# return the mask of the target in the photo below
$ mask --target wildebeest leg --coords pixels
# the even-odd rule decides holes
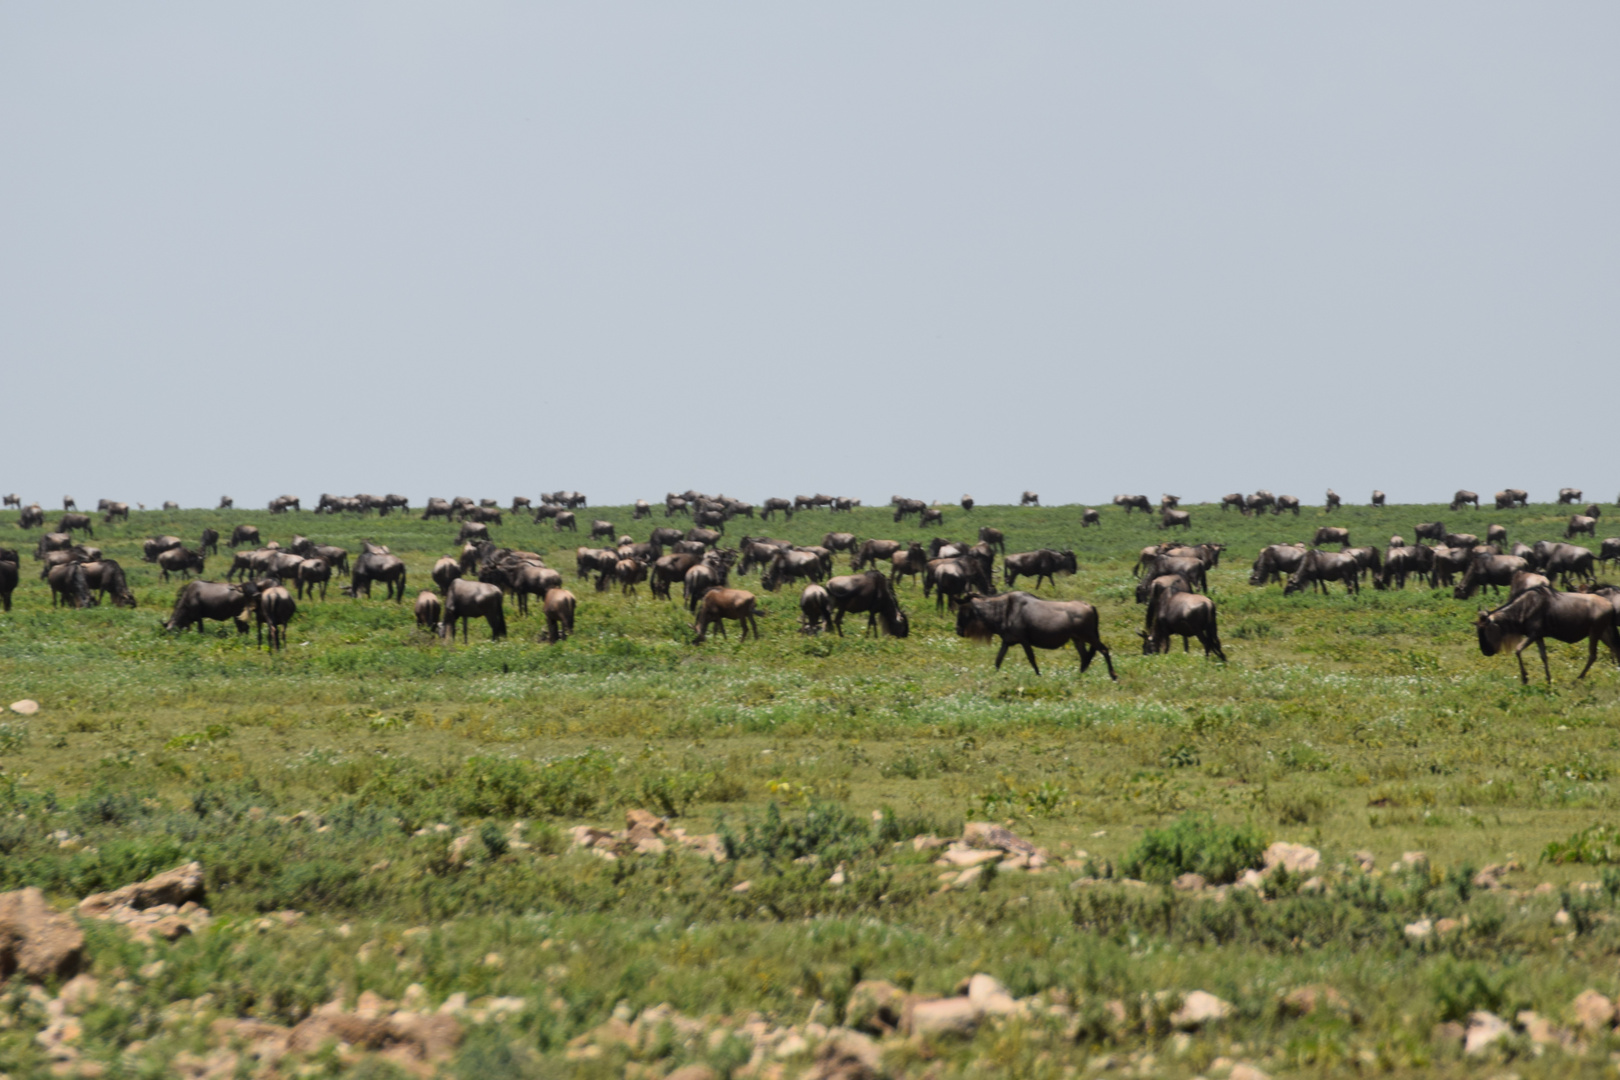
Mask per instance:
[[[1189,636],[1184,634],[1183,636],[1184,654],[1190,653],[1189,642]]]
[[[1022,643],[1022,647],[1029,662],[1037,675],[1041,674],[1040,673],[1031,644],[1026,643]]]
[[[1577,680],[1584,678],[1595,662],[1597,656],[1598,642],[1598,636],[1596,633],[1589,635],[1589,654],[1587,663],[1578,676]]]
[[[1008,651],[1011,643],[1003,639],[997,654],[995,662],[995,670],[999,670]]]

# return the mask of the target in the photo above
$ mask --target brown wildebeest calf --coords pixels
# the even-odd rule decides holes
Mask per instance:
[[[746,641],[750,632],[758,639],[759,633],[756,618],[756,596],[749,591],[731,588],[715,588],[705,593],[697,614],[693,644],[706,642],[708,629],[711,624],[716,626],[722,636],[726,636],[723,620],[730,619],[737,620],[742,628],[742,640]]]

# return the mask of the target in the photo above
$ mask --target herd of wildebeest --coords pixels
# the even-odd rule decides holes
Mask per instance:
[[[1083,674],[1100,652],[1111,678],[1117,679],[1095,607],[1080,600],[1048,600],[1011,588],[1026,576],[1036,589],[1078,569],[1072,549],[1007,553],[1003,530],[981,526],[975,542],[861,539],[851,532],[828,531],[817,546],[743,534],[735,547],[724,546],[727,524],[803,513],[853,511],[861,500],[822,495],[766,499],[762,505],[690,491],[667,495],[659,509],[666,523],[685,516],[689,526],[655,525],[642,542],[602,518],[589,521],[589,537],[614,546],[576,548],[575,575],[603,593],[615,586],[631,595],[643,584],[661,601],[680,583],[697,644],[730,620],[757,638],[757,596],[731,582],[756,572],[765,591],[799,583],[800,631],[841,635],[846,614],[866,615],[868,632],[907,638],[910,623],[898,600],[902,583],[920,581],[922,596],[954,611],[956,634],[978,640],[1000,639],[996,669],[1016,644],[1039,674],[1034,650],[1075,645]],[[1384,548],[1353,545],[1347,528],[1322,525],[1308,543],[1273,543],[1258,552],[1248,582],[1257,587],[1281,582],[1285,596],[1338,584],[1353,595],[1368,581],[1377,589],[1450,588],[1459,600],[1488,588],[1505,603],[1479,611],[1475,626],[1483,654],[1513,653],[1528,683],[1522,652],[1536,644],[1550,683],[1545,641],[1588,642],[1587,674],[1602,642],[1620,667],[1620,589],[1597,583],[1595,566],[1620,557],[1620,537],[1603,538],[1596,553],[1569,540],[1596,536],[1601,509],[1595,502],[1569,518],[1563,539],[1509,544],[1505,526],[1491,524],[1485,537],[1449,531],[1440,521],[1415,524],[1411,543],[1397,533]],[[364,541],[358,554],[295,534],[287,544],[262,541],[257,526],[243,524],[226,539],[233,560],[224,581],[201,581],[207,556],[219,554],[220,533],[206,527],[194,547],[169,534],[143,543],[143,560],[184,581],[164,629],[181,630],[208,620],[233,623],[241,634],[256,623],[259,642],[279,650],[300,600],[325,600],[333,574],[349,574],[344,596],[370,597],[375,583],[396,603],[406,598],[406,564],[385,546]],[[430,572],[435,589],[419,591],[414,604],[415,623],[452,642],[459,621],[465,643],[470,619],[484,618],[494,638],[505,637],[508,598],[524,616],[535,598],[547,623],[543,639],[555,643],[573,632],[578,599],[538,553],[497,546],[488,528],[520,513],[559,532],[578,532],[585,495],[559,490],[535,501],[519,496],[505,510],[494,500],[429,498],[421,517],[458,524],[458,552],[438,559]],[[1206,656],[1226,661],[1206,574],[1220,563],[1223,544],[1166,542],[1142,548],[1134,568],[1145,616],[1139,635],[1145,655],[1168,651],[1173,637],[1200,642]],[[61,517],[33,550],[55,604],[137,606],[122,567],[93,546],[95,519],[64,497]],[[313,514],[411,512],[407,497],[321,495]],[[1224,495],[1220,511],[1299,515],[1299,498],[1259,491]],[[943,525],[945,510],[937,504],[894,496],[893,522]],[[0,545],[0,601],[7,612],[19,580],[19,552]],[[1168,493],[1157,504],[1159,530],[1191,529],[1191,513]],[[23,530],[46,526],[43,509],[8,495]],[[1118,495],[1112,502],[1126,514],[1156,510],[1146,495]],[[1494,495],[1497,510],[1528,507],[1527,492],[1508,488]],[[102,521],[129,520],[129,504],[101,500]],[[269,502],[271,514],[301,513],[299,498],[284,495]],[[1480,506],[1478,493],[1459,489],[1450,510]],[[1557,503],[1578,506],[1585,500],[1580,489],[1564,488]],[[656,505],[639,499],[632,520],[653,519]],[[1081,528],[1101,523],[1099,510],[1085,508]],[[1330,488],[1323,504],[1329,514],[1343,504]],[[850,574],[834,575],[836,556],[847,556]],[[1018,505],[1039,506],[1039,494],[1025,491]],[[1384,492],[1374,491],[1371,506],[1385,506]],[[960,508],[971,513],[975,500],[964,495]]]

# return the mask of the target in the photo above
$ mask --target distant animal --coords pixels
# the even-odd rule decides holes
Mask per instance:
[[[802,590],[799,604],[801,615],[801,632],[811,634],[833,629],[833,614],[831,597],[822,585],[811,583]]]
[[[1077,564],[1073,550],[1058,551],[1050,549],[1042,549],[1037,551],[1011,554],[1006,556],[1003,563],[1004,584],[1011,589],[1021,575],[1034,577],[1036,589],[1043,578],[1055,587],[1055,573],[1071,574],[1076,572]]]
[[[94,539],[93,522],[89,515],[77,513],[64,513],[60,519],[56,528],[56,532],[69,532],[77,530],[81,530]]]
[[[1584,515],[1572,515],[1566,527],[1565,537],[1567,539],[1583,533],[1595,537],[1596,518]]]
[[[12,610],[12,595],[18,584],[20,575],[18,562],[14,559],[9,560],[0,560],[0,606],[6,613]]]
[[[1341,507],[1341,500],[1339,495],[1330,488],[1326,491],[1325,502],[1325,511],[1331,513],[1332,511]]]
[[[1457,512],[1464,504],[1472,504],[1476,509],[1480,498],[1476,492],[1460,489],[1455,492],[1449,508],[1453,512]]]
[[[1471,562],[1462,580],[1454,589],[1454,599],[1468,599],[1474,592],[1483,587],[1489,587],[1499,594],[1502,587],[1511,587],[1515,574],[1529,570],[1526,559],[1509,555],[1475,557]]]
[[[553,645],[573,633],[575,622],[576,598],[569,590],[562,588],[555,588],[545,594],[543,609],[547,624],[547,640]]]
[[[333,569],[325,559],[317,557],[303,558],[296,570],[295,585],[297,598],[302,599],[306,597],[313,600],[318,586],[320,593],[320,599],[324,602]]]
[[[468,624],[471,618],[484,617],[490,628],[493,641],[505,638],[507,631],[503,605],[504,595],[499,586],[482,582],[455,579],[446,591],[440,628],[441,637],[448,642],[453,642],[456,624],[460,620],[464,645],[468,640]]]
[[[1375,507],[1384,507],[1386,497],[1384,492],[1380,490],[1373,490],[1371,497],[1371,505]]]
[[[1115,495],[1112,501],[1114,505],[1122,507],[1128,516],[1134,509],[1139,509],[1145,513],[1151,513],[1151,505],[1146,495]]]
[[[1583,593],[1561,593],[1548,588],[1535,588],[1527,591],[1507,604],[1492,611],[1481,610],[1475,624],[1482,655],[1489,656],[1511,651],[1518,661],[1522,685],[1529,682],[1522,655],[1525,648],[1534,643],[1539,650],[1547,683],[1551,683],[1545,643],[1546,638],[1572,644],[1586,638],[1588,645],[1588,660],[1577,679],[1584,678],[1596,661],[1599,641],[1605,645],[1616,665],[1620,667],[1620,642],[1615,629],[1616,610],[1607,598]]]
[[[351,574],[351,584],[346,592],[357,599],[362,593],[369,598],[372,584],[378,581],[385,583],[387,599],[402,601],[406,585],[407,572],[404,562],[397,556],[366,550],[355,560]]]
[[[1312,546],[1321,546],[1325,544],[1338,544],[1342,547],[1349,547],[1349,529],[1323,526],[1317,529],[1312,540]]]
[[[1300,512],[1300,502],[1297,496],[1283,495],[1278,497],[1272,507],[1273,515],[1279,515],[1285,511],[1292,511],[1296,518]]]
[[[1079,654],[1082,675],[1098,652],[1102,654],[1111,679],[1118,679],[1111,664],[1111,654],[1100,638],[1097,612],[1093,606],[1081,601],[1046,601],[1023,592],[1010,592],[993,597],[967,595],[958,603],[956,629],[958,636],[984,641],[998,636],[1001,640],[995,663],[998,671],[1011,645],[1021,646],[1031,667],[1040,674],[1032,648],[1059,649],[1072,642]]]
[[[1035,492],[1026,490],[1021,494],[1019,506],[1036,506],[1040,505],[1039,495]]]
[[[261,543],[259,530],[255,525],[239,524],[233,528],[228,545],[233,548],[243,544],[257,545]]]
[[[960,504],[965,512],[971,512],[976,504],[974,499],[969,495],[963,494]]]
[[[1174,509],[1165,508],[1161,512],[1160,530],[1164,530],[1173,527],[1190,528],[1190,512]]]
[[[427,589],[419,592],[414,605],[414,613],[416,622],[419,628],[436,630],[441,620],[442,606],[438,595]]]
[[[286,627],[296,613],[297,605],[292,596],[281,585],[263,589],[257,597],[256,605],[258,646],[263,647],[264,628],[268,624],[270,632],[270,649],[277,652],[284,646]]]
[[[1229,493],[1221,497],[1220,502],[1222,513],[1235,506],[1241,512],[1245,512],[1245,499],[1243,493]]]
[[[569,511],[559,511],[554,515],[553,522],[554,531],[561,531],[566,529],[577,533],[578,529],[575,514]]]
[[[1447,533],[1443,523],[1437,522],[1415,524],[1414,533],[1416,541],[1420,543],[1425,539],[1433,540],[1437,543],[1443,541]]]
[[[105,507],[103,521],[108,524],[116,518],[128,521],[130,512],[128,504],[121,502],[108,502]]]
[[[1099,511],[1093,508],[1086,508],[1083,513],[1081,524],[1082,528],[1101,525],[1101,519]]]
[[[1343,583],[1347,592],[1354,594],[1359,592],[1361,567],[1353,555],[1343,552],[1335,553],[1312,549],[1305,553],[1298,570],[1291,575],[1284,591],[1286,596],[1308,588],[1327,592],[1327,582],[1336,580]]]
[[[205,554],[218,554],[219,540],[219,532],[211,527],[205,527],[202,531],[198,549]]]
[[[735,588],[714,588],[705,593],[697,612],[696,633],[693,643],[698,644],[707,640],[708,629],[712,625],[717,627],[721,635],[725,636],[724,619],[736,620],[742,628],[742,640],[746,641],[751,631],[757,641],[759,635],[756,617],[756,598],[753,593]]]
[[[170,511],[177,511],[181,508],[178,503],[173,501],[165,501],[162,505],[162,509],[167,512]]]
[[[1559,505],[1577,504],[1582,501],[1583,493],[1581,489],[1577,489],[1566,487],[1560,489],[1558,494],[1557,503]]]
[[[221,510],[232,509],[234,506],[234,500],[228,495],[221,495],[219,503],[216,509]]]
[[[179,573],[183,579],[188,579],[193,571],[200,575],[204,572],[205,559],[201,553],[181,548],[174,548],[161,552],[157,557],[157,563],[161,569],[161,579],[167,582],[171,573]]]
[[[844,615],[849,612],[868,614],[868,634],[880,631],[890,636],[903,638],[909,636],[909,620],[900,607],[889,580],[879,571],[869,570],[859,574],[830,578],[825,587],[833,607],[832,627],[839,636],[843,636],[842,625]]]

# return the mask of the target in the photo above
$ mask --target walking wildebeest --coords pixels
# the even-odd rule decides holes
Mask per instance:
[[[1597,561],[1601,564],[1620,558],[1620,538],[1611,537],[1602,539],[1599,553],[1597,555]]]
[[[257,599],[258,587],[251,582],[234,585],[193,580],[182,586],[169,619],[164,624],[164,630],[182,631],[195,623],[199,633],[203,632],[203,620],[234,621],[239,633],[246,633],[248,624],[243,611]]]
[[[318,557],[304,558],[297,567],[295,576],[296,596],[300,599],[307,597],[313,601],[317,586],[320,592],[320,599],[324,602],[333,567],[325,560]]]
[[[559,511],[554,515],[553,522],[554,531],[561,531],[565,529],[574,532],[578,531],[575,513],[568,511]]]
[[[1588,660],[1577,679],[1584,678],[1595,662],[1600,641],[1607,646],[1616,665],[1620,667],[1620,642],[1615,629],[1616,610],[1607,598],[1583,593],[1563,593],[1537,587],[1493,611],[1480,610],[1476,625],[1481,653],[1488,657],[1510,650],[1519,662],[1522,685],[1529,682],[1521,652],[1533,642],[1539,650],[1547,683],[1551,683],[1545,640],[1549,637],[1565,643],[1575,643],[1585,638],[1588,642]]]
[[[857,537],[854,533],[841,532],[829,532],[824,535],[821,546],[833,552],[842,551],[848,553],[853,561],[859,542]]]
[[[243,524],[234,526],[228,545],[234,549],[240,545],[245,544],[257,545],[261,543],[259,530],[256,526]]]
[[[869,570],[859,574],[833,577],[825,585],[834,609],[832,625],[839,636],[843,636],[842,625],[845,612],[868,613],[868,634],[880,631],[890,636],[903,638],[909,636],[909,620],[901,609],[888,579],[879,571]]]
[[[1220,507],[1223,513],[1227,510],[1235,506],[1241,512],[1245,511],[1245,499],[1243,493],[1229,493],[1221,497],[1220,502]]]
[[[737,620],[742,628],[742,640],[747,641],[750,632],[758,640],[759,634],[756,618],[756,597],[746,590],[730,588],[716,588],[705,593],[697,614],[697,622],[693,628],[696,634],[693,644],[706,642],[709,626],[715,625],[722,636],[727,636],[723,623],[727,619]]]
[[[1055,587],[1055,574],[1059,572],[1071,574],[1076,572],[1077,566],[1075,555],[1072,550],[1041,549],[1033,552],[1014,553],[1005,557],[1003,563],[1004,584],[1011,588],[1020,575],[1034,577],[1036,589],[1043,577]]]
[[[26,529],[44,526],[44,513],[37,503],[21,509],[18,524],[19,529]]]
[[[1341,497],[1330,488],[1326,490],[1325,503],[1325,511],[1331,513],[1332,511],[1341,507]]]
[[[1040,673],[1032,648],[1059,649],[1072,642],[1080,656],[1081,674],[1085,673],[1096,653],[1102,653],[1111,679],[1117,680],[1108,648],[1100,639],[1098,614],[1093,606],[1081,601],[1049,601],[1039,599],[1027,593],[1015,591],[994,597],[983,597],[972,594],[962,598],[957,607],[956,633],[960,636],[987,642],[994,636],[1002,639],[994,665],[998,671],[1011,645],[1021,646],[1033,670]]]
[[[1572,515],[1566,528],[1566,540],[1582,533],[1595,537],[1596,519],[1585,515]]]
[[[1528,570],[1528,564],[1523,558],[1507,555],[1477,557],[1472,560],[1462,580],[1454,589],[1454,599],[1469,599],[1477,589],[1488,586],[1499,596],[1502,586],[1511,587],[1515,574]]]
[[[1166,508],[1161,511],[1161,519],[1159,527],[1162,531],[1178,526],[1184,529],[1190,528],[1190,512]]]
[[[104,515],[104,523],[111,523],[116,517],[128,522],[130,511],[128,503],[118,502],[110,502],[106,504]]]
[[[980,542],[985,543],[995,548],[1002,554],[1006,555],[1005,539],[1003,531],[999,529],[986,526],[982,526],[978,531],[978,538]]]
[[[1450,510],[1455,513],[1465,504],[1471,504],[1477,509],[1480,496],[1475,492],[1459,489],[1455,493],[1450,505]]]
[[[1431,549],[1433,563],[1430,576],[1431,588],[1453,585],[1454,575],[1465,573],[1473,559],[1472,550],[1465,548],[1456,548],[1445,545],[1437,545]]]
[[[1039,495],[1035,492],[1026,490],[1022,493],[1019,504],[1021,506],[1036,506],[1040,505]]]
[[[5,508],[14,508],[21,509],[20,497],[14,493],[4,496],[3,500]]]
[[[94,538],[93,525],[92,519],[89,515],[77,513],[64,513],[60,519],[56,528],[56,532],[70,532],[76,530],[83,530],[89,537]]]
[[[1504,546],[1507,544],[1507,531],[1504,526],[1492,524],[1487,526],[1486,542],[1492,544]]]
[[[1297,496],[1283,495],[1278,497],[1272,505],[1272,511],[1274,515],[1279,515],[1285,511],[1292,511],[1296,517],[1300,514],[1300,501]]]
[[[406,585],[406,566],[402,560],[391,554],[380,554],[368,549],[355,560],[351,574],[351,585],[347,591],[351,597],[358,598],[362,591],[369,599],[373,582],[382,581],[387,588],[386,599],[402,601]]]
[[[157,558],[157,563],[161,569],[161,579],[167,582],[171,573],[179,573],[183,579],[189,579],[192,570],[201,575],[204,571],[205,558],[199,553],[182,548],[173,548],[160,553]]]
[[[263,647],[264,629],[267,623],[270,629],[270,647],[272,651],[279,651],[284,647],[286,627],[296,612],[296,604],[292,596],[281,585],[262,590],[258,595],[256,605],[258,646]]]
[[[875,539],[868,539],[861,546],[859,550],[852,558],[852,570],[859,571],[868,564],[874,564],[890,560],[894,554],[905,546],[898,541]]]
[[[1343,583],[1348,593],[1359,593],[1361,568],[1355,557],[1345,552],[1333,553],[1317,550],[1306,551],[1298,570],[1291,575],[1285,587],[1285,595],[1290,595],[1308,587],[1328,593],[1327,583],[1336,580]]]
[[[1437,543],[1443,542],[1447,532],[1443,523],[1438,522],[1418,523],[1414,528],[1414,535],[1416,542],[1420,543],[1425,539],[1433,540]]]
[[[143,542],[143,553],[142,562],[155,563],[159,555],[166,551],[183,547],[183,540],[179,537],[171,535],[166,535],[151,538]]]
[[[911,577],[920,576],[926,569],[928,554],[919,542],[913,541],[906,550],[896,552],[890,556],[891,570],[890,579],[892,585],[897,585],[902,576]]]
[[[1596,582],[1593,570],[1594,559],[1592,551],[1577,545],[1548,541],[1538,541],[1534,547],[1535,566],[1549,578],[1556,578],[1563,586],[1568,587],[1571,576],[1587,582]]]
[[[419,592],[414,605],[414,613],[416,622],[419,628],[424,628],[436,631],[441,619],[442,606],[439,597],[431,591],[424,590]]]
[[[577,601],[575,595],[565,588],[558,587],[550,590],[544,596],[542,607],[547,626],[546,640],[554,645],[573,633]]]
[[[1207,596],[1185,591],[1184,582],[1177,576],[1170,576],[1157,582],[1149,603],[1149,627],[1137,633],[1143,638],[1143,655],[1169,653],[1171,636],[1183,636],[1184,653],[1189,651],[1189,638],[1197,638],[1204,647],[1206,658],[1212,655],[1225,662],[1226,658],[1218,636],[1216,603]]]
[[[1447,547],[1460,548],[1472,548],[1479,543],[1478,535],[1465,533],[1453,534],[1448,532],[1443,539],[1443,545]]]
[[[801,632],[808,634],[820,633],[824,629],[830,630],[834,627],[831,596],[822,585],[812,583],[804,587],[800,596]]]
[[[59,603],[77,609],[81,609],[96,606],[97,602],[91,591],[83,563],[77,561],[64,563],[51,567],[46,577],[52,592],[53,607]]]
[[[1151,505],[1146,495],[1115,495],[1112,501],[1114,505],[1122,507],[1126,515],[1130,514],[1133,509],[1139,509],[1145,513],[1151,513]]]
[[[1099,511],[1093,508],[1085,508],[1082,516],[1081,527],[1084,528],[1094,526],[1100,526],[1101,520]]]
[[[221,495],[219,503],[215,510],[221,510],[232,509],[234,506],[234,500],[228,495]]]
[[[1244,509],[1246,514],[1253,515],[1258,513],[1269,507],[1275,507],[1276,500],[1274,495],[1268,491],[1262,489],[1251,494],[1245,501]]]
[[[441,638],[453,643],[456,622],[460,620],[464,644],[468,643],[468,621],[474,617],[484,617],[489,625],[493,641],[506,637],[507,630],[504,614],[504,594],[499,586],[482,582],[456,579],[446,591],[443,606],[443,616],[440,626]]]
[[[107,595],[111,595],[115,607],[126,608],[134,608],[138,605],[136,599],[129,587],[120,563],[110,559],[102,560],[84,563],[84,570],[88,586],[98,592],[98,600]]]
[[[19,577],[19,566],[15,560],[0,560],[0,605],[6,613],[12,610],[12,595],[18,585]]]
[[[1558,505],[1577,504],[1583,500],[1583,490],[1566,487],[1559,490],[1557,501]]]
[[[64,494],[62,510],[69,511],[77,510],[77,505],[75,499],[71,496]]]
[[[219,540],[219,532],[211,527],[205,527],[202,531],[199,544],[199,550],[205,554],[218,554]]]
[[[764,520],[771,520],[771,516],[777,512],[781,512],[787,520],[791,522],[795,504],[790,500],[778,497],[766,498],[762,506],[760,517]]]

